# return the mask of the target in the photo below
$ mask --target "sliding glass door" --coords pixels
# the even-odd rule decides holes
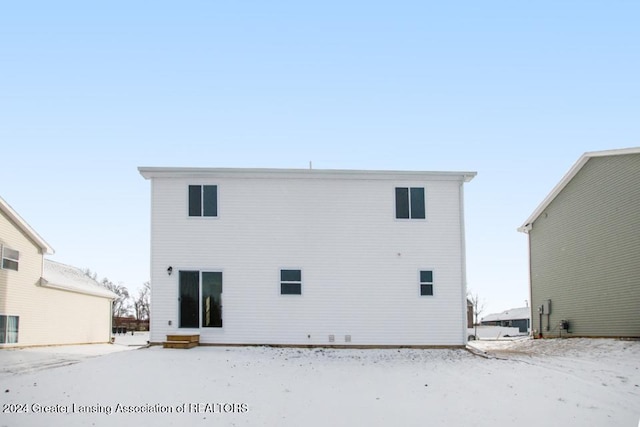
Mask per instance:
[[[180,328],[222,327],[222,272],[179,271],[179,310]]]

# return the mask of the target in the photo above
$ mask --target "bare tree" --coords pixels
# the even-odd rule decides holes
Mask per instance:
[[[148,320],[150,316],[150,282],[146,281],[143,285],[143,287],[138,290],[138,294],[137,298],[133,302],[136,319],[139,321]]]
[[[483,312],[485,304],[481,302],[479,297],[477,293],[475,295],[468,291],[467,296],[468,300],[470,301],[473,307],[473,311],[474,321],[473,320],[474,328],[474,335],[477,339],[477,327],[479,323],[479,315]]]
[[[115,284],[105,277],[100,283],[103,287],[107,289],[117,295],[117,297],[114,301],[112,307],[112,312],[114,317],[125,317],[129,315],[131,306],[128,301],[130,297],[128,289],[124,285],[120,284]]]
[[[97,282],[98,281],[96,272],[93,272],[88,268],[83,271],[86,276]]]

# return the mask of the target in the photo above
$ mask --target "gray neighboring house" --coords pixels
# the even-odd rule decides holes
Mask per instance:
[[[564,336],[599,337],[640,337],[640,147],[634,148],[585,153],[517,231],[528,233],[530,260],[530,294],[532,309],[532,330],[536,336],[551,337]]]

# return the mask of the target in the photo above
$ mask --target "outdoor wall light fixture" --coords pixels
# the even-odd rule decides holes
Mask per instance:
[[[170,265],[167,269],[168,276],[169,275],[171,275],[173,271],[172,265],[171,267]]]

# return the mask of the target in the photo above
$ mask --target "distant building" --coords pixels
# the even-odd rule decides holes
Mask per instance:
[[[132,316],[128,316],[124,317],[114,317],[113,322],[112,333],[119,333],[137,331],[149,331],[149,320],[139,320]]]
[[[500,313],[490,314],[481,319],[481,325],[491,326],[512,327],[517,327],[521,333],[527,333],[530,329],[530,313],[531,311],[530,307],[524,307],[520,308],[517,308],[506,310]]]
[[[530,251],[530,284],[532,312],[532,327],[538,335],[549,337],[562,335],[592,337],[640,337],[640,148],[635,148],[584,153],[575,164],[518,230],[528,234]]]
[[[85,275],[80,269],[46,259],[44,255],[54,253],[53,248],[36,233],[1,197],[0,199],[0,347],[96,343],[106,343],[110,341],[111,327],[111,303],[116,296]]]
[[[242,344],[368,346],[463,346],[467,339],[467,315],[463,186],[475,176],[475,172],[440,172],[195,168],[142,168],[140,174],[151,181],[151,343],[163,342],[167,336],[197,334],[202,344]]]

